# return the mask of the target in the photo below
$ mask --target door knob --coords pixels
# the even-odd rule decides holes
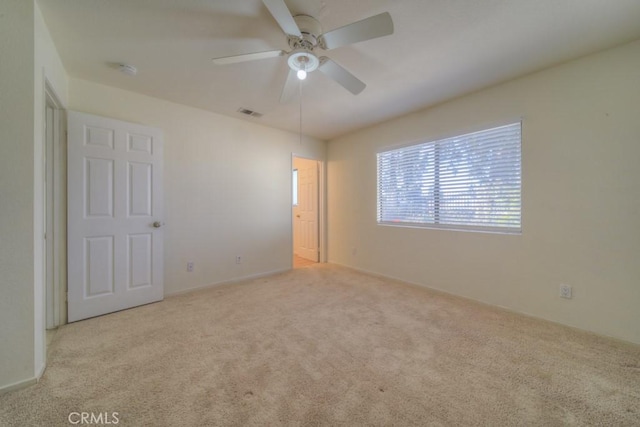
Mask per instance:
[[[298,214],[295,216],[298,218],[302,217]]]
[[[157,221],[153,223],[153,227],[156,228],[160,228],[162,225],[162,223],[158,221]]]

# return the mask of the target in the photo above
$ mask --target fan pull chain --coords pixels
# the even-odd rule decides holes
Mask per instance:
[[[302,145],[302,80],[299,80],[299,145]]]

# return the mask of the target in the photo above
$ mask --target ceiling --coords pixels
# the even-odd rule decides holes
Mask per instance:
[[[291,13],[311,15],[320,21],[325,32],[385,11],[391,13],[395,30],[392,35],[330,50],[325,53],[368,85],[363,92],[355,96],[319,72],[310,73],[302,87],[302,132],[307,135],[328,139],[577,57],[640,38],[640,0],[285,0]],[[221,66],[212,63],[211,58],[276,49],[289,50],[286,37],[260,0],[37,0],[69,75],[289,131],[299,132],[300,106],[297,98],[285,105],[278,102],[288,69],[284,57]],[[117,71],[120,63],[133,64],[138,70],[137,76],[131,77]],[[241,107],[263,113],[260,118],[246,116],[236,111]]]

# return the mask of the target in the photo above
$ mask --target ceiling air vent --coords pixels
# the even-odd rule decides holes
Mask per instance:
[[[243,114],[258,118],[263,116],[263,114],[247,109],[243,108],[239,108],[237,111]]]

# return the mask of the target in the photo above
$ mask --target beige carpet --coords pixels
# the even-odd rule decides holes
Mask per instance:
[[[321,264],[278,275],[174,297],[158,303],[61,327],[53,339],[48,368],[39,385],[0,396],[0,426],[65,426],[69,412],[118,413],[119,426],[314,425],[487,425],[553,426],[558,425],[640,425],[640,347],[517,315],[409,285],[377,278],[339,267]]]

